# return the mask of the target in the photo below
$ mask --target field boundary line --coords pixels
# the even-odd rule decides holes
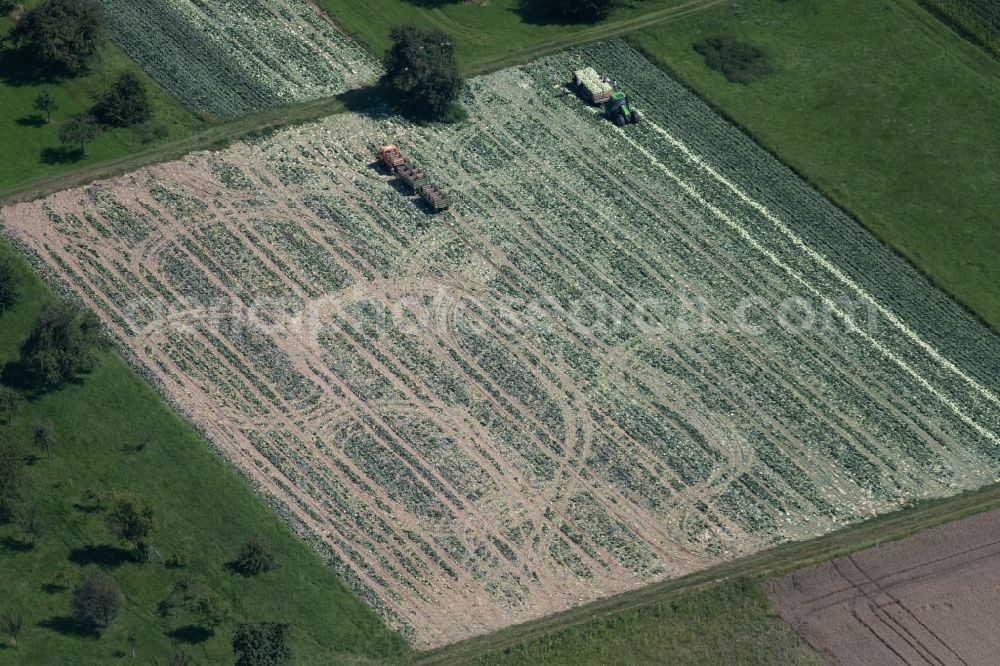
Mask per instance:
[[[871,301],[881,314],[914,343],[941,365],[960,377],[989,401],[1000,407],[1000,399],[991,391],[969,376],[922,338],[891,311],[880,303],[825,257],[807,244],[767,208],[746,194],[736,185],[695,153],[683,142],[652,121],[646,123],[686,155],[688,159],[729,189],[739,198],[763,216],[777,228],[796,246],[852,290]],[[756,245],[776,263],[802,283],[806,282],[752,237],[736,223],[732,223],[741,234]],[[680,180],[668,168],[653,157],[648,151],[622,132],[627,141],[638,147],[652,160],[676,180]],[[730,222],[730,217],[705,200],[706,205]],[[881,350],[883,346],[859,330],[857,330]],[[915,377],[930,388],[929,384],[918,374],[911,370]],[[892,352],[884,350],[887,356],[896,360]],[[990,430],[993,441],[1000,443],[999,439]],[[950,400],[940,395],[943,402],[950,404]],[[858,329],[852,322],[847,322],[852,329]],[[904,361],[896,361],[907,367]],[[814,292],[816,288],[806,285]],[[843,312],[837,312],[844,318]]]

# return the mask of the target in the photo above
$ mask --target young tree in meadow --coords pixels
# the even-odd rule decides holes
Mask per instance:
[[[43,423],[36,426],[33,436],[34,445],[50,459],[57,446],[57,440],[53,426],[49,423]]]
[[[192,658],[185,653],[181,651],[177,651],[174,655],[173,659],[170,663],[170,666],[192,666],[194,662]]]
[[[82,575],[72,594],[71,603],[75,618],[80,622],[90,625],[108,628],[120,610],[124,602],[124,597],[118,584],[112,577],[98,570],[89,570]]]
[[[206,589],[192,603],[189,609],[197,618],[200,626],[213,633],[223,624],[229,620],[230,616],[228,607],[221,597],[211,589]]]
[[[55,388],[92,369],[96,359],[95,350],[100,344],[99,323],[92,313],[62,301],[55,301],[45,306],[36,318],[27,338],[21,347],[21,358],[36,381],[43,386]]]
[[[44,114],[46,119],[46,124],[51,123],[52,114],[59,110],[59,105],[48,88],[43,88],[34,101],[33,106],[34,109]]]
[[[22,632],[24,625],[24,619],[21,613],[13,609],[9,609],[0,614],[0,630],[9,637],[12,646],[17,647],[19,638]]]
[[[39,539],[43,537],[48,531],[48,522],[44,514],[38,504],[32,502],[23,512],[21,516],[20,523],[21,530],[26,534],[32,547],[34,547]]]
[[[103,504],[107,501],[111,494],[111,492],[105,485],[100,482],[95,482],[87,489],[86,493],[87,499],[94,503],[95,509],[99,512],[103,510]]]
[[[104,14],[98,0],[45,0],[21,17],[10,34],[15,43],[29,47],[31,53],[41,66],[53,70],[76,74],[83,72],[100,47],[104,32]]]
[[[238,625],[234,634],[233,648],[237,656],[236,666],[284,666],[292,663],[291,634],[291,627],[287,624],[271,622],[243,623]]]
[[[102,129],[96,118],[91,114],[84,113],[74,117],[68,121],[60,128],[59,139],[63,144],[78,146],[81,155],[86,155],[86,145],[99,136]]]
[[[447,34],[441,31],[408,25],[394,27],[391,32],[392,44],[385,56],[385,73],[382,79],[382,85],[396,97],[397,108],[406,114],[422,119],[448,121],[457,118],[459,111],[456,103],[464,87],[464,81],[461,75],[451,39]]]
[[[142,80],[132,72],[124,72],[109,90],[105,92],[95,107],[95,114],[99,121],[104,124],[119,127],[125,127],[141,123],[149,119],[152,109],[148,93]]]
[[[10,440],[0,438],[0,523],[9,521],[15,517],[21,504],[27,484],[26,467],[24,456],[20,448]]]
[[[13,265],[9,260],[4,259],[0,259],[0,314],[12,307],[17,303],[20,297],[19,281]]]
[[[116,498],[107,516],[108,527],[118,539],[129,544],[139,559],[143,560],[146,554],[146,541],[155,526],[155,512],[151,505],[130,494],[122,494]]]
[[[16,390],[11,387],[4,385],[0,385],[0,413],[4,416],[5,420],[9,422],[20,409],[24,401],[23,396]]]
[[[245,576],[255,576],[267,572],[275,567],[275,558],[270,544],[260,536],[254,536],[247,540],[242,547],[235,562],[235,568]]]

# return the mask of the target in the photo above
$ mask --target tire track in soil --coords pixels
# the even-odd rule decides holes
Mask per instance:
[[[588,217],[586,213],[577,209],[576,219],[581,220],[586,224],[588,221]],[[566,253],[565,249],[557,246],[551,243],[547,243],[553,253]],[[757,367],[763,371],[770,374],[779,381],[782,381],[780,377],[770,372],[766,366],[756,363]],[[540,170],[546,170],[548,162],[535,160],[535,167]],[[702,359],[701,355],[688,347],[689,357]],[[504,145],[515,145],[516,139],[511,134],[506,134],[506,137],[510,143]],[[574,266],[579,266],[582,262],[578,259],[570,259],[569,265]],[[764,509],[772,514],[772,517],[780,518],[780,514],[775,514],[772,508],[764,506]],[[733,463],[732,468],[742,472],[747,470],[737,463]],[[521,160],[525,157],[522,155],[515,155],[509,152],[512,160]],[[558,191],[548,188],[554,197],[560,196]],[[574,205],[567,200],[563,199],[564,206],[571,207]],[[703,368],[710,368],[711,364],[703,360]],[[613,176],[609,173],[604,171],[605,176],[614,180]],[[808,406],[812,403],[808,400],[802,400],[800,401]],[[675,295],[680,296],[680,292],[669,288]],[[647,269],[657,273],[656,269],[647,265]],[[599,228],[592,228],[599,233],[603,233],[603,230]],[[497,146],[502,148],[504,144],[497,140]],[[482,104],[482,108],[490,108],[489,104]],[[828,420],[832,427],[838,427],[833,422]],[[565,135],[564,139],[568,141],[572,138]],[[717,386],[718,384],[710,381],[711,386]],[[498,123],[498,119],[494,117],[492,120]],[[604,276],[606,281],[611,282],[610,279]],[[794,389],[788,389],[794,392]],[[816,410],[812,410],[816,414]],[[706,494],[708,490],[706,487]],[[625,293],[628,293],[626,289]]]

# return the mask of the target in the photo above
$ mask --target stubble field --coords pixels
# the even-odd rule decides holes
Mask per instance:
[[[152,4],[130,0],[102,0],[113,39],[138,64],[189,109],[227,118],[237,117],[252,111],[334,95],[373,81],[378,75],[378,63],[359,46],[345,36],[307,0],[248,0],[244,2],[205,2],[201,0],[166,0]]]
[[[99,313],[130,356],[331,562],[367,601],[424,647],[444,644],[871,516],[919,497],[947,495],[994,480],[1000,458],[1000,405],[995,384],[1000,346],[992,335],[850,220],[622,42],[611,41],[474,80],[466,101],[471,121],[458,127],[414,127],[389,118],[342,115],[213,154],[203,154],[0,211],[6,231]],[[635,94],[644,124],[620,130],[565,91],[560,82],[585,62],[610,73]],[[391,140],[428,169],[454,202],[450,212],[431,217],[373,163],[376,146]]]

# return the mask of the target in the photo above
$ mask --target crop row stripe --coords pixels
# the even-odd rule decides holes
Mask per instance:
[[[871,301],[882,315],[940,364],[956,374],[990,401],[1000,407],[1000,399],[991,391],[970,377],[923,339],[892,312],[880,303],[821,254],[809,246],[793,231],[767,208],[744,192],[735,184],[696,154],[682,141],[655,123],[647,120],[646,124],[651,127],[685,155],[688,159],[729,189],[739,198],[766,218],[797,246],[805,252],[815,261],[857,293]],[[748,235],[737,224],[742,235]],[[626,136],[630,143],[636,143]],[[657,162],[663,169],[667,168]]]
[[[690,160],[696,163],[771,221],[798,246],[861,295],[871,300],[885,316],[933,357],[965,380],[993,402],[1000,404],[1000,400],[989,391],[981,386],[942,356],[890,312],[880,305],[821,255],[808,246],[764,207],[740,191],[737,187],[691,152],[686,145],[652,122],[646,122],[686,154]],[[638,150],[654,165],[676,182],[691,196],[734,230],[756,249],[818,297],[822,298],[822,294],[806,280],[761,243],[727,214],[709,202],[689,183],[678,176],[643,146],[634,140],[620,128],[614,127],[626,141]],[[994,443],[1000,445],[1000,437],[971,418],[955,403],[935,388],[901,358],[865,332],[834,304],[830,303],[831,309],[837,313],[851,330],[868,341],[884,355],[911,375],[927,390],[952,410],[968,425]]]

